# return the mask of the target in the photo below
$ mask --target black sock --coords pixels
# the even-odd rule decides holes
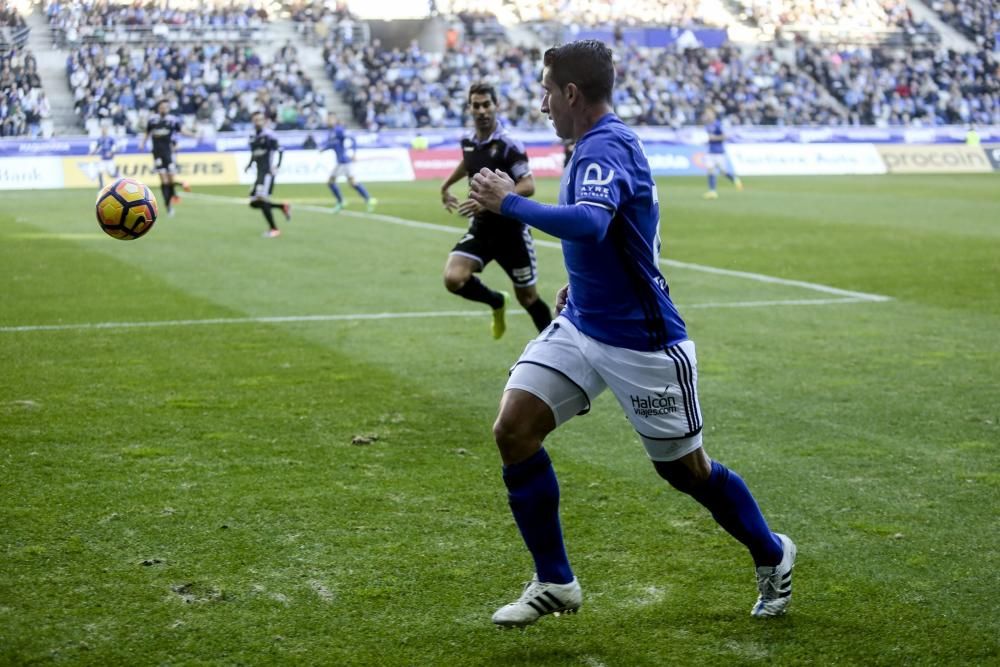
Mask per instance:
[[[552,320],[552,311],[542,299],[538,298],[535,302],[525,308],[531,317],[535,325],[539,332],[543,331],[549,324]]]
[[[161,191],[163,195],[164,199],[164,206],[169,207],[171,206],[170,187],[167,183],[161,183]]]
[[[503,295],[488,288],[475,276],[471,276],[461,289],[454,292],[466,299],[487,304],[493,309],[500,308],[504,303]]]
[[[261,210],[268,224],[271,229],[277,229],[276,225],[273,218],[272,209],[273,205],[269,202],[261,202]]]

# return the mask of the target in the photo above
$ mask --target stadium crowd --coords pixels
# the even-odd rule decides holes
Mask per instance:
[[[49,103],[41,87],[41,82],[38,75],[36,58],[25,47],[14,47],[0,55],[0,137],[27,135],[34,137],[41,133],[43,121],[49,117],[50,113]]]
[[[304,1],[300,0],[286,6],[297,32],[304,43],[312,45],[324,43],[328,38],[336,39],[340,43],[352,43],[356,37],[356,30],[362,28],[364,23],[351,14],[346,7],[338,3],[335,7],[323,0],[314,0]]]
[[[770,0],[738,0],[741,9],[740,16],[769,33],[788,27],[807,28],[830,28],[862,30],[900,28],[908,30],[924,29],[925,24],[915,20],[905,0],[788,0],[780,3]]]
[[[995,53],[986,50],[972,53],[959,53],[944,49],[900,50],[860,47],[849,49],[832,49],[803,45],[798,49],[797,60],[801,68],[833,93],[848,110],[852,124],[887,126],[930,126],[946,124],[1000,124],[1000,63]]]
[[[158,99],[167,97],[173,100],[175,112],[190,117],[206,132],[244,129],[250,125],[252,112],[264,108],[275,118],[280,129],[314,128],[325,114],[324,99],[314,91],[312,81],[301,71],[295,46],[287,44],[276,53],[273,59],[266,61],[251,47],[211,44],[192,46],[163,45],[140,48],[113,47],[94,44],[78,48],[67,58],[67,74],[80,121],[92,131],[96,124],[108,123],[129,133],[139,132]]]
[[[996,37],[1000,30],[1000,5],[994,0],[930,0],[926,3],[947,23],[974,42],[981,48],[992,51],[996,48]]]
[[[573,2],[544,0],[504,0],[498,3],[494,0],[438,0],[434,4],[438,11],[445,14],[486,16],[492,14],[498,10],[509,15],[522,23],[547,22],[557,22],[566,25],[601,27],[661,25],[669,26],[720,25],[723,15],[719,11],[722,5],[721,0],[674,0],[670,2],[659,0],[578,0]]]
[[[746,55],[733,46],[719,49],[652,49],[623,46],[618,52],[615,106],[619,116],[633,124],[678,126],[698,123],[707,105],[713,107],[733,124],[792,125],[843,124],[848,118],[816,83],[790,62],[780,62],[770,49],[759,49]],[[422,52],[415,44],[406,50],[381,48],[377,42],[365,47],[339,47],[329,43],[325,55],[334,86],[351,105],[355,121],[367,128],[463,127],[469,124],[463,99],[470,83],[484,79],[497,84],[500,117],[510,126],[526,128],[547,127],[547,121],[538,110],[540,52],[473,40],[439,55]]]
[[[439,0],[431,5],[461,31],[448,30],[444,53],[423,51],[415,42],[405,48],[385,48],[378,39],[368,40],[368,26],[339,3],[316,0],[290,0],[284,4],[302,44],[321,45],[327,73],[358,124],[366,128],[467,127],[469,120],[463,99],[470,83],[484,79],[497,85],[501,117],[508,125],[524,128],[549,127],[538,109],[541,51],[496,40],[498,12],[530,25],[717,25],[723,7],[757,25],[770,28],[824,26],[917,30],[926,27],[915,22],[904,0],[682,0],[666,3],[655,0],[584,0],[572,3],[541,0]],[[911,125],[1000,122],[997,57],[986,48],[970,55],[927,49],[900,51],[875,47],[824,47],[797,37],[792,49],[617,47],[616,110],[629,123],[674,126],[698,124],[706,108],[713,108],[731,124],[790,125],[846,124]],[[92,132],[103,122],[129,133],[140,132],[157,98],[170,97],[175,110],[208,132],[245,129],[255,108],[267,109],[281,129],[318,127],[326,115],[325,101],[299,65],[297,48],[289,43],[267,59],[252,46],[204,40],[188,45],[165,40],[106,45],[94,37],[123,28],[240,26],[263,25],[269,17],[257,0],[193,9],[147,0],[121,5],[102,0],[49,0],[44,7],[49,23],[76,41],[67,59],[67,76],[80,122]],[[0,133],[37,134],[39,120],[48,113],[48,103],[40,89],[35,59],[22,48],[0,54]],[[932,8],[981,44],[987,44],[997,26],[995,9],[974,0],[934,0]],[[0,0],[0,24],[23,25],[24,18]]]
[[[41,82],[37,69],[37,59],[23,44],[23,40],[8,41],[3,38],[15,31],[21,32],[26,31],[25,19],[12,4],[0,0],[0,86],[0,137],[28,135],[34,137],[41,132],[42,123],[50,114],[49,103],[41,87]]]
[[[136,31],[148,30],[151,36],[165,37],[175,30],[202,30],[228,28],[250,28],[262,26],[268,19],[267,12],[250,4],[217,5],[200,3],[195,7],[184,9],[170,6],[170,2],[139,1],[129,4],[110,3],[106,0],[87,2],[83,0],[47,0],[44,9],[50,27],[60,44],[72,45],[88,41],[104,41],[109,39],[121,28]]]
[[[540,55],[538,51],[475,40],[466,42],[441,54],[424,52],[415,43],[406,49],[386,49],[376,40],[366,46],[340,45],[327,41],[324,55],[334,87],[351,107],[355,122],[367,128],[461,127],[467,124],[464,100],[470,83],[487,79],[495,84],[500,97],[499,114],[508,124],[520,127],[538,127],[547,123],[538,110]]]
[[[678,126],[698,124],[705,110],[711,108],[733,125],[840,125],[848,120],[822,89],[792,63],[780,61],[770,48],[759,48],[751,52],[741,52],[738,48],[728,46],[718,49],[656,49],[624,48],[619,53],[615,103],[617,113],[632,124]]]

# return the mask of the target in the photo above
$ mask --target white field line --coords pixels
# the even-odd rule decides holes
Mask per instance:
[[[0,333],[112,329],[129,329],[239,324],[273,324],[455,317],[480,317],[488,315],[488,310],[474,310],[303,315],[217,318],[151,321],[81,323],[40,325],[0,326]],[[889,301],[891,297],[846,290],[824,285],[671,260],[660,260],[663,265],[762,282],[785,285],[836,295],[836,298],[791,299],[727,302],[712,302],[681,304],[681,310],[696,309],[749,308],[790,306],[816,306]],[[342,211],[338,215],[367,219],[374,219],[397,225],[456,234],[463,231],[458,227],[410,220],[387,215]],[[240,198],[189,192],[186,196],[226,204],[240,204],[245,201]],[[334,215],[331,207],[297,204],[296,209]],[[560,244],[545,240],[536,240],[537,245],[560,249]],[[524,315],[520,310],[511,310],[508,315]]]
[[[216,325],[253,324],[274,324],[387,320],[460,317],[484,317],[491,314],[487,308],[478,310],[452,311],[397,312],[279,316],[239,317],[149,321],[81,323],[38,325],[0,326],[0,334],[30,332],[117,329],[135,329]],[[790,300],[686,304],[682,309],[747,308],[762,307],[821,305],[860,303],[861,299],[841,298],[834,299]],[[509,310],[507,315],[521,316],[527,314],[519,310]]]
[[[750,272],[734,270],[668,259],[660,259],[661,265],[765,283],[783,285],[835,295],[858,301],[883,302],[893,300],[890,296],[847,290],[822,284],[790,279]],[[461,233],[462,229],[458,227],[417,221],[381,214],[356,212],[344,210],[337,214],[333,213],[332,208],[307,204],[297,205],[293,205],[293,210],[304,210],[332,215],[343,215],[365,219],[373,219],[397,225],[456,234]],[[196,193],[190,193],[185,196],[231,204],[243,204],[246,200],[240,198]],[[546,240],[536,240],[535,244],[540,246],[561,249],[561,244]]]

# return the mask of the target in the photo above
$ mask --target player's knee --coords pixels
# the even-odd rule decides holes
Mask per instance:
[[[445,287],[451,292],[456,293],[461,290],[468,280],[469,275],[462,271],[446,270],[443,277]]]
[[[537,433],[523,420],[514,419],[500,414],[493,426],[493,436],[504,461],[515,461],[526,457],[538,449],[543,438]]]
[[[680,461],[652,461],[657,473],[673,487],[682,493],[689,494],[696,490],[699,485],[708,479],[711,469],[705,474],[701,467],[691,467]]]
[[[534,290],[527,291],[523,290],[516,290],[516,297],[519,303],[522,307],[527,308],[534,304],[539,299],[537,292]]]

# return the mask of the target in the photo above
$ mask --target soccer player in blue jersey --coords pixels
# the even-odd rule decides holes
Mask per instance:
[[[353,167],[353,163],[356,151],[356,141],[347,135],[345,127],[339,121],[336,115],[330,114],[328,118],[329,130],[325,141],[320,151],[332,150],[336,158],[336,164],[328,180],[328,185],[337,202],[334,208],[334,213],[342,210],[344,206],[344,200],[336,180],[341,176],[346,177],[349,183],[362,197],[366,203],[367,212],[372,212],[377,204],[377,199],[371,196],[363,184],[356,181]]]
[[[706,199],[718,199],[717,184],[717,177],[720,170],[733,183],[737,190],[743,190],[743,185],[741,179],[737,177],[728,160],[725,151],[724,143],[726,139],[722,121],[717,116],[714,110],[707,108],[703,114],[703,119],[708,137],[708,152],[705,158],[709,190],[702,196]]]
[[[549,115],[560,138],[577,140],[575,151],[563,177],[558,205],[544,205],[513,193],[513,181],[502,172],[483,170],[473,177],[471,197],[487,209],[507,215],[561,239],[570,283],[557,294],[557,319],[527,346],[510,373],[493,430],[503,464],[503,477],[513,518],[534,561],[535,575],[517,600],[497,610],[492,621],[501,626],[526,626],[546,614],[576,611],[582,604],[582,591],[567,558],[560,525],[558,481],[542,440],[562,423],[589,410],[592,401],[606,388],[611,389],[641,440],[657,474],[707,508],[721,526],[748,549],[755,564],[759,596],[750,613],[758,617],[781,615],[788,607],[796,548],[789,538],[771,531],[748,487],[736,473],[708,457],[703,447],[695,349],[659,269],[659,207],[656,185],[639,138],[611,110],[614,68],[611,50],[600,41],[585,40],[550,49],[544,55],[542,112]]]
[[[95,142],[91,154],[98,154],[100,158],[97,169],[99,183],[99,187],[103,188],[105,174],[114,180],[118,175],[118,170],[114,162],[117,141],[114,137],[110,135],[109,127],[105,125],[101,129],[101,134]]]

